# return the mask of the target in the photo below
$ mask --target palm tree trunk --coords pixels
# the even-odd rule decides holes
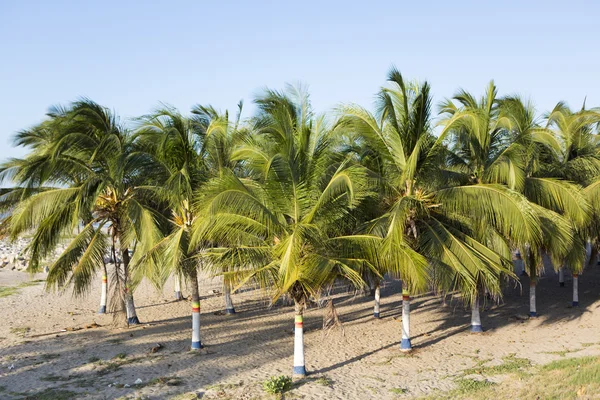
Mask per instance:
[[[224,294],[226,309],[226,313],[229,314],[235,314],[235,309],[232,301],[231,294],[231,288],[229,283],[225,280],[224,280],[223,284],[224,290]]]
[[[190,277],[191,278],[192,294],[192,338],[191,349],[196,350],[201,349],[203,346],[201,342],[200,335],[200,301],[198,279],[196,270],[193,270]]]
[[[374,285],[375,285],[374,292],[374,317],[376,318],[380,318],[380,282],[376,281]]]
[[[480,310],[479,293],[475,293],[475,298],[472,305],[471,330],[471,333],[482,333],[483,331],[481,323],[480,314]]]
[[[402,328],[401,351],[408,352],[412,350],[410,335],[410,297],[408,289],[405,284],[403,284],[402,295],[403,300],[402,305]]]
[[[100,305],[98,313],[102,314],[106,313],[107,297],[108,288],[107,281],[107,269],[105,264],[103,264],[103,272],[102,279],[101,294]]]
[[[530,317],[537,317],[536,304],[536,295],[537,277],[535,276],[531,276],[530,284],[529,297],[530,307],[530,311],[529,313]]]
[[[574,307],[578,307],[579,303],[578,294],[578,275],[577,273],[573,273],[573,299],[572,306]]]
[[[294,376],[302,378],[306,376],[306,372],[304,356],[304,348],[303,325],[303,304],[295,299],[295,325],[294,348],[294,355],[293,374]]]
[[[126,248],[121,251],[123,264],[123,272],[124,270],[123,279],[125,304],[127,317],[127,321],[128,325],[134,325],[141,324],[137,316],[134,302],[133,293],[129,285],[129,267],[130,259],[129,254],[129,250],[130,249]]]
[[[176,301],[179,301],[183,299],[181,291],[181,282],[179,274],[175,274],[174,293],[174,297]]]
[[[564,277],[564,267],[560,267],[559,270],[559,285],[560,287],[564,287],[565,286]]]

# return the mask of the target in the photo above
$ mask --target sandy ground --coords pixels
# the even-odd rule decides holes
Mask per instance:
[[[170,283],[162,294],[143,284],[136,293],[136,303],[142,326],[128,329],[114,326],[112,315],[97,315],[100,281],[85,299],[73,299],[69,293],[60,295],[43,291],[43,282],[19,288],[18,293],[0,299],[0,399],[32,398],[53,388],[77,393],[67,398],[105,399],[124,398],[166,399],[187,397],[181,394],[194,393],[203,398],[237,399],[268,398],[262,390],[260,382],[273,375],[291,375],[293,343],[293,307],[268,307],[261,291],[250,290],[233,295],[238,314],[231,316],[223,315],[224,303],[223,297],[211,291],[221,289],[220,281],[204,279],[202,283],[202,340],[206,347],[197,353],[189,352],[191,324],[189,301],[173,302]],[[408,356],[399,351],[401,303],[400,287],[398,281],[387,281],[382,292],[382,319],[372,318],[372,297],[343,293],[334,296],[344,330],[322,331],[323,310],[313,306],[305,315],[305,338],[308,378],[294,387],[284,398],[321,399],[387,399],[416,397],[454,388],[454,380],[466,369],[485,361],[487,366],[499,363],[513,352],[538,364],[566,357],[600,354],[600,267],[593,266],[580,277],[580,308],[571,308],[571,276],[566,274],[566,287],[559,288],[557,274],[548,271],[538,286],[538,319],[522,320],[514,316],[528,314],[527,277],[521,279],[523,289],[507,287],[503,303],[481,313],[485,334],[469,334],[470,315],[458,301],[442,307],[440,298],[430,294],[415,297],[412,302],[411,327],[414,352]],[[14,286],[31,279],[28,274],[0,269],[0,286]],[[154,354],[150,350],[160,343],[163,347]],[[331,384],[325,386],[319,377],[327,377]],[[95,321],[100,327],[85,328]],[[32,279],[45,279],[42,273]],[[83,328],[75,331],[60,331],[72,328]],[[137,378],[144,383],[135,386]]]

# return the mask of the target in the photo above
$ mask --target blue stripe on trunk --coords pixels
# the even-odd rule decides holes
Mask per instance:
[[[294,366],[293,369],[293,374],[296,375],[300,375],[304,376],[306,375],[306,371],[305,366]]]
[[[573,307],[577,307],[579,306],[578,301],[573,301],[572,304]]]
[[[380,318],[380,313],[378,312],[374,312],[374,317],[376,318]]]
[[[537,317],[537,312],[531,311],[530,312],[530,317]]]
[[[471,328],[471,332],[474,333],[482,333],[483,331],[482,326],[480,325],[472,325]]]
[[[130,325],[135,325],[140,324],[140,322],[137,316],[129,318],[128,317],[127,323]]]
[[[106,306],[104,305],[105,306],[100,306],[99,311],[98,309],[98,314],[102,314],[106,313]]]
[[[411,343],[410,339],[402,339],[401,342],[401,346],[400,346],[402,350],[407,350],[411,349]]]
[[[194,349],[201,349],[203,347],[200,341],[195,342],[193,341],[192,340],[191,348]]]
[[[226,311],[227,314],[235,314],[236,312],[234,308],[227,308]]]

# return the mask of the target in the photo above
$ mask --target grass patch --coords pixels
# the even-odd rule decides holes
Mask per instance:
[[[122,360],[126,358],[127,356],[127,354],[125,353],[120,353],[116,354],[113,358],[113,360]]]
[[[0,286],[0,298],[7,297],[14,295],[19,293],[19,289],[37,285],[42,282],[44,282],[44,280],[35,280],[31,281],[26,281],[19,284],[15,286]]]
[[[207,390],[211,390],[219,392],[222,391],[228,390],[235,389],[242,386],[244,382],[241,382],[237,383],[224,383],[209,385],[204,388]]]
[[[20,337],[25,337],[25,335],[32,329],[29,327],[14,327],[10,328],[10,333]]]
[[[455,381],[458,385],[457,394],[467,394],[472,392],[481,390],[490,387],[496,384],[487,380],[482,380],[468,379],[462,378]]]
[[[490,360],[482,360],[474,367],[463,371],[464,375],[478,374],[483,375],[494,375],[512,373],[532,366],[530,360],[523,358],[518,358],[515,354],[511,354],[503,359],[503,363],[499,365],[489,366],[482,365]]]
[[[147,385],[160,385],[175,386],[179,386],[183,384],[184,384],[184,380],[178,377],[160,377],[156,378],[153,378],[153,379],[149,381]]]
[[[88,363],[95,363],[101,360],[99,359],[101,358],[93,356],[95,357],[91,357],[88,359]]]
[[[393,388],[389,389],[390,392],[396,395],[400,395],[408,393],[408,389],[404,388]]]
[[[7,297],[8,297],[17,293],[18,293],[18,289],[17,287],[5,286],[0,286],[0,298]]]
[[[333,385],[333,381],[329,378],[326,376],[322,376],[320,377],[314,381],[317,384],[324,386],[330,387]]]
[[[515,399],[526,400],[549,399],[572,400],[584,398],[595,398],[600,391],[600,357],[589,356],[591,357],[571,358],[558,360],[543,366],[528,368],[533,373],[524,374],[520,371],[515,371],[500,384],[496,384],[486,381],[476,381],[468,379],[460,379],[456,381],[458,388],[450,392],[438,393],[434,396],[426,397],[430,399],[447,399],[466,398],[474,400],[492,399],[497,400],[510,400]]]

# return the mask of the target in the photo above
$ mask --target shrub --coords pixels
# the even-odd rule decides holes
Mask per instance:
[[[274,394],[280,394],[285,392],[291,389],[292,385],[292,377],[282,375],[277,377],[271,377],[263,382],[263,388],[267,393]]]

